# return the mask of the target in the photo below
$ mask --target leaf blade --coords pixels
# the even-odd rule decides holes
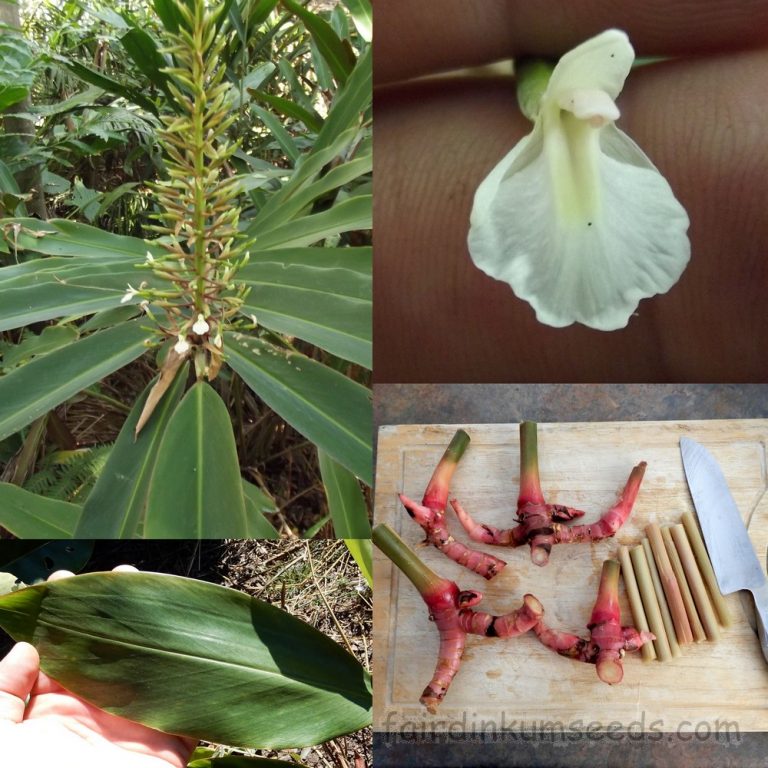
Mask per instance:
[[[164,731],[239,747],[285,748],[313,744],[363,727],[370,722],[370,680],[360,664],[336,643],[287,613],[233,590],[200,581],[159,574],[114,572],[82,575],[31,587],[0,597],[0,624],[16,639],[33,643],[40,652],[42,669],[68,689],[105,710]],[[196,696],[189,696],[190,679],[196,682]]]
[[[139,357],[146,351],[143,342],[147,334],[135,320],[87,336],[65,348],[35,359],[16,369],[0,379],[0,440],[14,433],[48,411],[97,381]]]
[[[146,538],[225,538],[248,537],[248,523],[236,448],[229,415],[226,406],[209,384],[201,381],[195,384],[187,393],[171,416],[158,450],[157,460],[149,486],[144,531]],[[184,518],[177,518],[180,510]]]
[[[334,533],[337,538],[352,539],[365,539],[371,537],[371,530],[366,503],[357,480],[351,473],[332,459],[324,451],[318,451],[320,469],[334,528]]]
[[[0,525],[19,538],[43,539],[50,538],[55,539],[72,538],[82,510],[80,506],[59,500],[42,497],[9,483],[0,483]]]
[[[288,353],[262,340],[231,332],[227,337],[226,355],[228,364],[242,377],[246,384],[278,414],[319,447],[369,485],[372,481],[372,411],[370,390],[327,367],[298,353]]]
[[[186,366],[183,366],[154,412],[153,417],[138,437],[134,438],[134,429],[154,382],[150,382],[136,402],[122,427],[105,466],[84,504],[83,512],[75,533],[76,538],[129,538],[138,534],[146,505],[150,479],[157,457],[159,446],[173,412],[181,397],[186,379]]]

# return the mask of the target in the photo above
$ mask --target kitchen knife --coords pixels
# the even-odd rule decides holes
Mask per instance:
[[[764,657],[768,660],[768,582],[756,555],[739,511],[732,497],[724,477],[716,461],[704,447],[684,436],[680,441],[684,469],[709,555],[721,592],[726,595],[739,590],[751,591],[755,603],[757,619],[757,631]]]

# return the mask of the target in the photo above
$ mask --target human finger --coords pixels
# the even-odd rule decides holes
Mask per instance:
[[[66,570],[61,570],[53,572],[48,578],[48,581],[55,581],[71,577],[75,575],[72,571]],[[114,567],[112,570],[115,572],[138,572],[138,570],[135,566],[127,564],[123,564]]]
[[[766,50],[641,68],[632,74],[618,102],[623,114],[618,124],[644,149],[666,177],[691,217],[692,261],[670,293],[643,302],[625,330],[604,333],[578,326],[556,329],[538,324],[529,305],[515,297],[508,285],[489,278],[472,265],[465,242],[473,196],[478,184],[531,126],[518,112],[509,80],[434,82],[382,90],[377,104],[375,217],[377,233],[374,285],[375,368],[378,382],[450,381],[454,382],[755,381],[766,378],[766,361],[760,350],[768,343],[768,314],[764,310],[768,270],[764,247],[768,240],[768,163],[767,120],[762,104],[768,61]]]
[[[37,678],[39,670],[39,656],[34,647],[27,643],[20,642],[13,646],[9,652],[0,662],[0,721],[19,723],[23,721],[26,704],[26,700]]]
[[[575,3],[570,0],[442,0],[439,4],[410,0],[386,0],[376,5],[376,50],[374,58],[374,75],[377,83],[391,82],[450,68],[470,66],[521,55],[558,56],[584,40],[608,28],[617,27],[626,31],[639,55],[679,55],[756,47],[768,43],[768,0],[700,0],[670,3],[665,0],[632,1],[587,0]]]

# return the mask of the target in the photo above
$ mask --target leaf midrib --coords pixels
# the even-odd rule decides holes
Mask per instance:
[[[39,616],[36,623],[51,630],[68,632],[82,638],[105,642],[130,649],[137,649],[152,652],[162,656],[196,660],[203,663],[208,662],[221,666],[238,670],[247,669],[283,680],[290,679],[315,690],[318,686],[309,682],[309,678],[290,676],[261,667],[244,663],[232,662],[207,656],[186,652],[170,650],[151,645],[142,645],[124,640],[119,640],[104,634],[100,634],[90,631],[79,630],[66,625],[54,623]],[[342,689],[338,687],[337,692],[341,693],[345,692],[353,694],[353,690],[349,688]],[[351,661],[357,662],[357,660],[350,656]]]

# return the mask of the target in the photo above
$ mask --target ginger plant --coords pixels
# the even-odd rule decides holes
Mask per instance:
[[[426,535],[425,542],[432,544],[451,559],[477,573],[487,579],[491,579],[505,567],[505,562],[491,555],[470,548],[454,539],[448,531],[445,516],[451,481],[458,464],[470,441],[469,435],[463,430],[457,430],[439,462],[426,488],[421,504],[418,504],[403,494],[399,494],[399,498],[409,514],[422,528]]]
[[[248,242],[240,236],[238,228],[240,209],[236,201],[240,190],[228,164],[239,143],[228,141],[226,133],[237,116],[230,110],[232,86],[226,82],[222,51],[227,38],[217,34],[219,18],[227,6],[208,8],[203,0],[188,4],[177,0],[175,4],[184,21],[176,33],[169,33],[171,44],[163,51],[174,59],[174,65],[163,70],[169,77],[169,88],[175,99],[179,113],[163,116],[158,140],[164,152],[168,179],[149,185],[162,212],[158,215],[159,223],[150,227],[161,236],[151,243],[163,251],[148,251],[144,267],[153,273],[152,286],[144,281],[137,289],[129,285],[122,302],[137,300],[153,322],[154,344],[168,347],[160,378],[136,429],[138,433],[184,360],[193,359],[197,378],[215,379],[223,362],[223,331],[235,328],[255,327],[255,319],[236,319],[248,289],[234,277],[248,259]]]
[[[631,626],[621,626],[618,587],[620,567],[619,562],[611,559],[603,563],[598,594],[588,626],[590,637],[586,639],[573,634],[550,628],[541,619],[533,629],[542,643],[559,654],[580,661],[595,664],[598,677],[605,683],[614,684],[621,682],[623,675],[622,660],[626,651],[637,651],[646,643],[656,639],[654,633],[638,630]]]
[[[459,668],[468,633],[487,637],[514,637],[533,629],[541,620],[544,611],[541,603],[532,594],[525,594],[521,607],[507,614],[498,616],[473,609],[482,601],[483,594],[475,590],[461,591],[455,582],[437,575],[421,561],[389,526],[382,523],[373,529],[372,538],[377,547],[399,568],[418,590],[429,611],[429,619],[434,622],[440,637],[438,659],[433,676],[420,697],[420,701],[431,714],[435,714]]]
[[[521,453],[520,486],[517,507],[518,525],[507,530],[476,522],[455,498],[450,503],[458,519],[473,541],[492,545],[516,547],[529,544],[533,563],[542,567],[547,564],[553,544],[600,540],[613,536],[626,521],[634,505],[647,464],[643,462],[634,467],[617,503],[595,523],[571,526],[563,524],[585,515],[581,510],[557,504],[548,504],[542,493],[539,476],[536,422],[523,422],[520,426]],[[440,466],[447,460],[450,446],[428,486],[422,508],[401,495],[401,500],[409,512],[426,531],[427,539],[451,558],[490,579],[503,568],[504,563],[488,555],[472,550],[457,542],[448,533],[444,518],[445,503],[441,494],[430,490],[434,484],[448,496],[448,486],[457,458],[453,459],[451,471]],[[459,458],[470,440],[466,435]],[[429,508],[428,498],[437,506]]]

